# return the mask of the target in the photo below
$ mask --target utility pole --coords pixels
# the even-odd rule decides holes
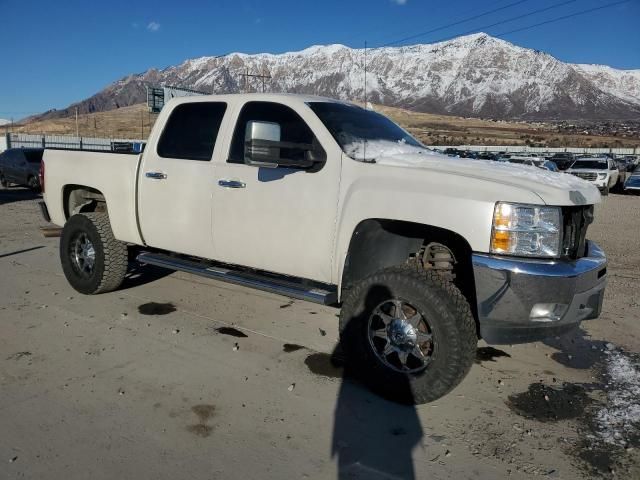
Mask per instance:
[[[141,111],[141,136],[140,138],[141,140],[144,139],[144,111]]]
[[[367,42],[365,39],[364,46],[364,105],[365,111],[367,108]]]
[[[75,110],[75,114],[76,132],[76,137],[79,137],[79,133],[78,116],[78,107],[76,107]]]
[[[248,93],[247,89],[248,83],[248,79],[251,78],[258,78],[261,80],[262,84],[262,93],[264,93],[266,89],[266,80],[273,78],[269,75],[265,74],[249,74],[249,70],[247,68],[246,73],[242,74],[241,73],[241,77],[244,77],[245,89],[245,93]]]

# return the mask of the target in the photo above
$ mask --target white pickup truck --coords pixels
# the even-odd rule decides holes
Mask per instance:
[[[444,396],[464,378],[475,358],[478,338],[494,344],[526,342],[565,332],[600,313],[606,280],[606,259],[600,248],[585,237],[600,195],[594,186],[573,176],[495,162],[449,158],[430,151],[389,119],[372,111],[330,99],[292,95],[256,94],[182,98],[170,101],[159,116],[142,155],[46,150],[41,171],[45,217],[63,228],[60,245],[61,266],[70,284],[82,294],[97,294],[117,289],[127,274],[128,258],[310,301],[342,307],[339,322],[342,349],[350,368],[377,392],[400,401],[422,403]]]

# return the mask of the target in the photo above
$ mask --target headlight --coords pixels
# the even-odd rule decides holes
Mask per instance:
[[[607,173],[598,173],[598,177],[601,179],[605,179],[607,177]]]
[[[494,211],[490,252],[496,254],[533,257],[560,257],[561,227],[561,212],[559,207],[535,206],[497,202]]]

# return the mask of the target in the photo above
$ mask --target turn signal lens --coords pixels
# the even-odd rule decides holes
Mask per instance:
[[[495,252],[507,252],[510,250],[511,242],[511,236],[510,232],[506,231],[502,231],[494,231],[494,235],[492,237],[491,250]]]

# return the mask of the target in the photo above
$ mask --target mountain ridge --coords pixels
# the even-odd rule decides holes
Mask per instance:
[[[640,115],[640,70],[620,70],[604,65],[572,64],[563,62],[547,53],[521,47],[482,32],[442,42],[401,47],[370,48],[366,53],[367,71],[367,97],[371,102],[430,113],[514,120],[607,119],[637,119]],[[348,100],[361,100],[364,96],[364,71],[365,51],[338,44],[311,46],[303,50],[277,54],[267,53],[249,54],[237,52],[218,57],[198,57],[159,70],[154,68],[119,79],[91,97],[62,110],[47,112],[37,118],[55,118],[74,114],[76,106],[80,113],[103,111],[139,103],[146,100],[145,84],[165,84],[218,93],[235,93],[248,89],[257,90],[262,85],[258,82],[244,83],[241,76],[244,72],[269,74],[268,91],[313,94]]]

